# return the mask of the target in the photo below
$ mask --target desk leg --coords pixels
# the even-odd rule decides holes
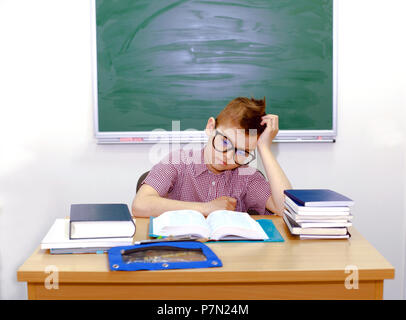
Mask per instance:
[[[383,280],[379,281],[376,281],[375,284],[375,299],[378,300],[382,300],[383,298]]]
[[[37,293],[37,288],[38,284],[36,283],[29,283],[28,281],[27,286],[27,295],[29,300],[37,300],[37,296],[36,291]]]

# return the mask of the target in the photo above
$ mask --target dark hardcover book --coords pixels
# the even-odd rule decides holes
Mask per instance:
[[[136,227],[128,207],[126,204],[71,204],[70,218],[69,239],[92,239],[111,238],[132,237],[135,233]]]
[[[325,189],[292,189],[284,191],[285,195],[296,202],[299,205],[307,207],[338,207],[353,206],[354,202],[353,200],[337,192],[331,190]]]

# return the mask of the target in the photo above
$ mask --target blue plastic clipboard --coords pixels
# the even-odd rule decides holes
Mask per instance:
[[[209,240],[210,243],[225,243],[248,242],[284,242],[284,240],[272,221],[273,220],[265,219],[260,219],[256,220],[260,225],[269,238],[265,240]],[[160,236],[158,235],[153,234],[153,223],[154,217],[150,217],[149,230],[149,237],[157,238]]]

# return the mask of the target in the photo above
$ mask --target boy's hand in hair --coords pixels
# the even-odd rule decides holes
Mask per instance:
[[[265,130],[260,136],[258,140],[258,147],[264,147],[262,146],[268,147],[270,146],[273,140],[276,136],[279,130],[278,117],[279,116],[271,114],[267,114],[261,117],[262,121],[261,120],[261,125],[266,125],[266,129]]]

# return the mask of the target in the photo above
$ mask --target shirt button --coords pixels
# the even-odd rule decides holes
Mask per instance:
[[[212,181],[212,185],[214,186],[215,185],[215,181]]]

